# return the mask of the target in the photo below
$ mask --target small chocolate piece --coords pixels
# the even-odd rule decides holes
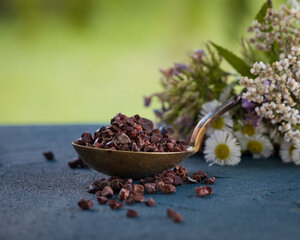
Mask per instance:
[[[117,179],[113,179],[110,183],[111,184],[109,184],[111,188],[112,188],[114,192],[119,192],[123,186],[123,181],[121,179],[115,178]]]
[[[215,181],[215,177],[208,177],[210,178],[206,178],[204,182],[204,184],[213,184]]]
[[[167,211],[167,217],[171,218],[173,221],[177,223],[182,221],[182,219],[181,215],[173,210],[168,208]]]
[[[128,209],[127,212],[126,216],[130,218],[137,218],[138,216],[138,212],[132,209]]]
[[[150,198],[146,200],[145,203],[146,205],[151,207],[155,205],[155,202],[153,198]]]
[[[43,154],[46,159],[49,160],[54,160],[55,157],[54,156],[53,152],[49,151],[48,152],[44,152]]]
[[[120,202],[113,200],[108,200],[108,203],[111,209],[114,210],[118,209],[124,206],[123,205],[121,202]]]
[[[88,210],[93,206],[93,202],[89,199],[80,199],[78,203],[76,204],[83,210]]]
[[[99,204],[103,205],[101,204],[106,204],[108,200],[108,198],[101,196],[97,196],[97,199],[99,203]]]
[[[101,195],[107,198],[111,198],[113,195],[113,191],[111,187],[109,186],[105,186],[103,190],[101,191]]]
[[[212,194],[212,188],[208,186],[200,186],[202,187],[198,187],[194,188],[195,193],[200,197],[204,197],[208,195]]]

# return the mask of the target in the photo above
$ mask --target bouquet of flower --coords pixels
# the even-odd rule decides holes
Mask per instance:
[[[161,108],[153,111],[159,121],[172,126],[176,131],[177,136],[188,140],[194,127],[203,116],[233,96],[243,91],[241,104],[214,121],[206,132],[207,136],[203,153],[208,164],[235,165],[240,162],[242,153],[249,153],[255,158],[266,158],[277,152],[284,163],[293,162],[300,166],[300,30],[300,4],[295,0],[281,6],[279,11],[273,10],[271,1],[267,1],[261,8],[252,24],[247,30],[251,36],[240,40],[242,59],[228,50],[212,42],[207,43],[205,50],[195,50],[190,57],[190,62],[186,64],[176,63],[173,67],[166,70],[161,70],[163,91],[144,98],[145,106],[149,106],[153,97],[158,98],[161,103]],[[221,64],[225,60],[234,68],[235,72],[229,72],[222,69]]]

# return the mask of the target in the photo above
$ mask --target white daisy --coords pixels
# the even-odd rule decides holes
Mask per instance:
[[[282,140],[281,136],[278,130],[276,129],[278,128],[273,128],[270,132],[269,136],[273,143],[278,144],[279,144],[283,141]]]
[[[266,129],[262,123],[259,126],[255,127],[254,126],[250,124],[245,121],[243,121],[239,120],[238,122],[240,126],[240,130],[235,132],[234,134],[238,137],[238,139],[245,137],[252,137],[256,136],[261,135],[266,132]]]
[[[238,164],[241,160],[241,149],[236,138],[231,134],[227,132],[223,131],[216,131],[206,140],[205,145],[204,152],[204,156],[209,165],[217,164],[222,165],[234,165]]]
[[[292,162],[292,155],[295,148],[295,147],[292,143],[284,141],[284,142],[281,143],[280,148],[279,154],[281,158],[284,163],[288,163]]]
[[[241,139],[240,143],[241,143],[242,150],[246,151],[246,150],[250,152],[252,154],[253,158],[258,158],[262,157],[267,158],[272,154],[273,150],[273,146],[270,140],[265,136],[261,135],[257,135],[252,137],[246,138]]]
[[[207,129],[206,134],[209,135],[216,131],[224,131],[231,132],[231,130],[233,126],[233,121],[228,111],[222,115],[222,116],[218,118],[210,124],[209,128]],[[206,102],[206,103],[202,105],[202,109],[200,114],[199,117],[201,118],[212,111],[214,111],[220,104],[220,102],[216,100],[212,100],[214,101]]]
[[[296,146],[296,147],[293,151],[292,156],[292,160],[296,165],[300,165],[300,146]]]

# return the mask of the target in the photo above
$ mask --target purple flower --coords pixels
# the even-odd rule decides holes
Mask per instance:
[[[242,107],[248,112],[253,112],[256,106],[256,103],[255,103],[251,101],[246,100],[248,99],[242,98]]]
[[[261,83],[263,83],[263,85],[270,86],[270,82],[267,80],[265,80]]]

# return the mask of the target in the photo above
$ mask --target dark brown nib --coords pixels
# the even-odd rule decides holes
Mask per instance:
[[[88,210],[93,206],[93,202],[89,199],[80,199],[78,203],[77,203],[79,207],[83,210]]]
[[[212,194],[212,188],[208,186],[200,186],[202,187],[198,187],[194,188],[195,193],[200,197],[204,197],[208,195]]]
[[[77,158],[72,161],[68,162],[69,167],[72,168],[89,168],[89,167],[82,159],[78,157],[79,158]]]
[[[204,182],[204,184],[213,184],[215,181],[215,177],[209,177],[211,178],[207,178]]]
[[[126,216],[130,218],[134,218],[138,217],[138,212],[132,209],[128,209],[127,212]]]
[[[49,151],[48,152],[44,152],[43,154],[46,159],[49,160],[54,160],[55,157],[54,156],[53,152]]]
[[[85,146],[100,148],[111,150],[135,151],[138,152],[176,152],[187,151],[184,142],[171,137],[173,130],[168,128],[163,127],[159,129],[154,128],[154,124],[149,120],[138,115],[131,117],[119,113],[111,120],[111,124],[105,127],[102,127],[96,131],[93,135],[88,132],[83,133],[80,138],[75,141],[75,143]]]
[[[102,205],[107,203],[112,210],[115,210],[123,207],[125,203],[128,205],[144,202],[146,206],[151,207],[157,205],[152,197],[150,197],[145,200],[145,194],[155,194],[159,193],[166,194],[176,193],[176,186],[192,183],[196,184],[204,179],[204,184],[210,184],[215,181],[215,177],[207,177],[206,172],[198,171],[193,173],[193,177],[189,177],[187,169],[182,166],[178,166],[171,170],[167,170],[149,177],[143,178],[138,181],[139,184],[133,184],[133,179],[124,179],[114,176],[107,178],[109,179],[104,178],[96,180],[88,186],[88,192],[96,195],[97,202]],[[212,194],[212,187],[204,185],[204,186],[194,188],[195,193],[200,197],[206,196]],[[180,214],[171,209],[167,209],[167,216],[175,222],[181,222],[182,218]],[[83,199],[77,204],[83,209],[88,209],[92,207],[92,201],[87,199]],[[126,217],[138,218],[138,212],[132,209],[128,209]]]
[[[111,209],[114,210],[118,209],[124,206],[123,205],[121,202],[120,202],[113,200],[108,200],[108,203]]]
[[[153,198],[150,198],[145,201],[146,206],[150,206],[151,207],[155,205],[155,202]]]
[[[181,222],[182,220],[182,219],[181,215],[173,210],[168,208],[167,211],[167,217],[171,218],[174,222]]]

